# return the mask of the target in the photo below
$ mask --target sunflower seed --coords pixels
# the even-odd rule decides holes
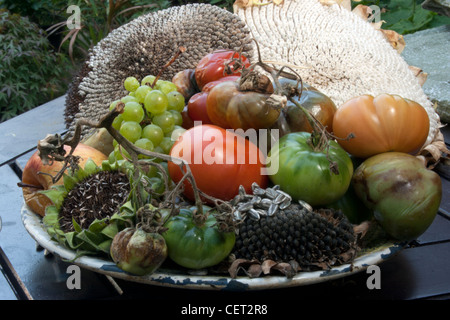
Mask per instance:
[[[309,211],[312,212],[313,210],[312,206],[306,202],[302,200],[298,200],[299,204],[304,208]]]
[[[276,198],[278,194],[277,191],[274,190],[270,188],[267,188],[265,192],[266,196],[271,199],[275,199]]]
[[[291,200],[289,199],[285,199],[279,206],[280,209],[283,210],[290,206],[291,204]]]
[[[251,208],[253,209],[251,209],[248,211],[251,217],[258,220],[260,219],[260,215],[259,211],[256,211],[258,210]]]
[[[278,205],[274,203],[272,203],[268,209],[267,212],[269,216],[271,216],[275,214],[278,210]]]
[[[283,195],[284,195],[284,197],[290,200],[291,201],[292,201],[292,197],[287,193],[281,190],[277,190],[278,194]]]
[[[273,199],[273,203],[277,204],[281,204],[285,199],[286,197],[282,194],[278,194],[274,200]]]
[[[258,205],[264,209],[268,209],[272,203],[273,202],[269,199],[265,198],[264,197]]]
[[[250,202],[254,205],[255,205],[259,204],[262,200],[262,198],[258,196],[254,196],[251,200]]]
[[[262,196],[266,195],[266,191],[263,189],[259,187],[257,187],[253,189],[253,194],[257,196]]]
[[[239,187],[239,196],[243,196],[242,197],[246,195],[246,193],[245,189],[241,184]]]
[[[233,213],[234,219],[237,220],[242,220],[242,215],[240,210],[235,210]]]
[[[240,203],[238,209],[239,207],[239,211],[244,212],[245,212],[253,208],[253,204],[250,202],[243,202],[245,203]]]

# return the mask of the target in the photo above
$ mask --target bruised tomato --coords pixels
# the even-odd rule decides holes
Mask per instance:
[[[184,159],[189,165],[198,188],[205,193],[216,198],[227,201],[238,195],[240,185],[250,194],[252,182],[256,182],[262,187],[267,186],[268,180],[265,169],[265,157],[256,144],[241,136],[214,125],[198,125],[184,132],[174,144],[170,152],[171,157]],[[178,163],[168,162],[168,169],[171,179],[176,183],[182,179],[183,175]],[[186,179],[184,183],[184,194],[189,200],[194,200],[194,193],[190,182]]]
[[[239,81],[225,81],[215,86],[209,93],[207,99],[207,112],[209,117],[213,123],[223,128],[240,129],[246,130],[249,129],[261,129],[268,128],[276,122],[280,115],[281,109],[271,105],[267,102],[271,94],[252,91],[241,91]]]

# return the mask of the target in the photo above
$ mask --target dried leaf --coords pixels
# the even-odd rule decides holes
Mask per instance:
[[[270,274],[271,268],[278,263],[272,260],[264,260],[262,264],[262,270],[264,274]]]
[[[280,5],[283,4],[284,0],[236,0],[233,5],[233,8],[246,8],[254,6],[258,6],[267,5],[272,3],[276,5]]]
[[[237,259],[233,261],[228,269],[228,273],[229,272],[231,278],[236,278],[239,271],[239,270],[243,269],[245,272],[245,266],[251,265],[256,263],[260,263],[256,260],[240,259]]]
[[[284,262],[280,262],[282,263],[278,263],[271,268],[280,272],[286,276],[287,278],[291,278],[295,275],[297,271],[295,270],[294,269],[291,264]]]
[[[428,145],[423,148],[419,154],[419,156],[424,156],[425,160],[427,166],[433,166],[439,162],[441,158],[444,158],[445,156],[450,154],[450,150],[446,146],[442,132],[439,129],[432,142]]]
[[[425,82],[426,82],[428,74],[424,72],[423,71],[421,68],[413,66],[409,66],[409,68],[413,73],[419,81],[419,82],[422,87]]]
[[[324,5],[331,6],[336,4],[350,11],[351,11],[351,1],[349,0],[319,0],[320,3]]]
[[[392,30],[386,30],[380,29],[380,30],[391,45],[399,54],[402,52],[405,46],[405,42],[403,36]]]
[[[262,269],[261,264],[257,263],[253,263],[255,264],[251,264],[246,271],[246,274],[251,278],[256,278],[260,276],[262,272]]]

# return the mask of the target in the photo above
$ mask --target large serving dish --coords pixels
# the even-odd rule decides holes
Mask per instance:
[[[238,291],[283,288],[319,283],[351,275],[364,270],[371,265],[377,265],[393,256],[403,248],[403,244],[387,243],[370,251],[356,258],[352,264],[341,265],[325,271],[299,272],[292,278],[288,278],[283,275],[269,275],[256,278],[252,278],[245,276],[239,276],[233,279],[225,274],[221,275],[211,275],[195,274],[175,268],[171,269],[162,267],[156,272],[147,276],[133,276],[119,269],[112,261],[92,256],[85,256],[77,257],[75,252],[52,240],[43,226],[41,217],[30,211],[25,204],[21,211],[22,220],[25,228],[35,241],[59,258],[87,269],[115,278],[146,284],[190,289],[209,290],[231,290]]]

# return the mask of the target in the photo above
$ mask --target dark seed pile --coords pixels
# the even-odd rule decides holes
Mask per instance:
[[[297,204],[292,204],[287,209],[279,210],[274,216],[262,216],[258,219],[247,218],[240,226],[234,252],[236,257],[250,260],[255,259],[260,261],[269,260],[288,262],[294,260],[302,267],[306,268],[319,263],[334,264],[343,260],[346,252],[353,249],[355,240],[352,224],[348,220],[340,211],[332,210],[325,210],[321,214],[310,211]]]
[[[86,178],[77,184],[67,195],[63,202],[60,212],[60,227],[65,232],[69,232],[74,231],[72,217],[80,225],[82,229],[87,229],[92,222],[96,219],[101,219],[112,216],[126,200],[130,191],[130,186],[128,178],[124,173],[117,171],[101,171]]]

